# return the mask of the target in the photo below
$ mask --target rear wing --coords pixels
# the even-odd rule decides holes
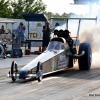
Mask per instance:
[[[66,20],[67,25],[66,23],[66,29],[68,29],[68,21],[71,20],[79,20],[77,33],[76,39],[77,38],[79,37],[79,33],[81,20],[95,20],[95,23],[97,23],[97,17],[95,18],[65,18],[67,17],[61,18],[57,18],[51,17],[51,19],[58,19],[56,20],[62,19]]]

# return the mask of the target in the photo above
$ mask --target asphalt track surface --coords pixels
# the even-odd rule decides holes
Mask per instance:
[[[97,68],[93,68],[89,71],[79,71],[78,68],[74,68],[59,72],[45,76],[44,77],[42,81],[42,82],[39,83],[36,79],[18,80],[16,82],[12,82],[10,78],[7,78],[7,74],[10,69],[8,68],[2,68],[0,71],[0,100],[100,100],[100,68],[96,67]],[[24,66],[19,66],[19,70],[22,67]]]
[[[44,76],[42,82],[39,82],[35,79],[18,80],[14,82],[12,82],[11,78],[7,78],[7,74],[9,70],[10,72],[10,63],[6,63],[7,61],[9,62],[10,60],[10,62],[14,59],[8,58],[4,60],[2,59],[0,59],[0,96],[0,100],[100,100],[100,67],[91,67],[91,70],[89,71],[79,71],[78,67],[74,67],[70,69],[66,69],[66,70],[55,73],[48,75]],[[18,69],[22,68],[24,65],[19,61],[24,61],[24,64],[29,62],[37,56],[38,55],[32,55],[29,57],[30,56],[25,56],[21,58],[16,58],[13,60],[17,60],[19,59],[18,65],[19,63]],[[5,63],[4,65],[2,62],[3,60]],[[1,63],[3,65],[4,67],[1,67]],[[25,60],[25,61],[23,60],[24,58]],[[6,68],[5,66],[6,64]]]

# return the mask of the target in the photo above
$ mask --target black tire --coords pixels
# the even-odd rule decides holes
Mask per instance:
[[[11,67],[11,74],[12,78],[11,76],[13,82],[14,81],[16,80],[16,76],[13,76],[13,74],[17,74],[18,72],[17,65],[15,61],[13,61]]]
[[[4,59],[6,59],[6,56],[4,54]]]
[[[21,57],[23,57],[23,52],[21,50]]]
[[[42,64],[41,62],[38,62],[37,66],[36,75],[37,73],[37,78],[38,82],[42,82],[41,81],[43,77]]]
[[[92,54],[91,45],[88,43],[81,43],[79,47],[79,53],[80,55],[82,51],[85,51],[85,54],[81,57],[78,59],[79,69],[82,70],[90,70],[91,66],[92,58]]]
[[[18,54],[19,56],[19,58],[23,56],[23,54],[22,49],[20,49]]]

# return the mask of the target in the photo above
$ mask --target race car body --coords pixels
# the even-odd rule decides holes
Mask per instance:
[[[12,66],[14,66],[15,65],[16,67],[16,63],[14,61],[12,64],[11,76],[13,74],[15,74],[16,77],[19,77],[19,79],[26,79],[24,78],[35,76],[36,78],[38,71],[39,73],[39,69],[41,69],[42,73],[40,73],[44,75],[50,73],[51,73],[55,71],[62,70],[60,69],[68,68],[69,60],[69,56],[67,55],[71,52],[70,51],[69,47],[64,38],[53,38],[49,44],[46,50],[41,54],[25,66],[18,72],[16,73],[13,72],[14,69],[16,72],[17,68]],[[41,66],[41,68],[37,68],[40,66]],[[15,81],[15,78],[14,79]]]
[[[84,18],[68,18],[71,19],[79,20],[79,23],[77,35],[76,37],[71,37],[69,33],[70,33],[68,29],[62,30],[55,30],[54,33],[54,35],[58,36],[56,38],[52,38],[47,48],[44,52],[34,59],[20,70],[18,70],[17,65],[17,64],[14,60],[12,63],[11,67],[11,71],[9,71],[8,77],[11,77],[14,82],[17,78],[21,79],[24,79],[32,77],[36,77],[40,83],[41,79],[42,80],[43,75],[44,75],[55,72],[55,71],[64,70],[64,69],[74,67],[74,63],[78,60],[79,68],[81,70],[90,70],[91,66],[92,58],[92,51],[91,46],[88,42],[80,43],[79,39],[79,35],[80,21],[84,19]],[[87,20],[96,20],[96,18],[85,18],[86,21]],[[77,39],[72,39],[75,38]],[[68,22],[68,19],[67,20]],[[68,28],[68,25],[67,26]]]

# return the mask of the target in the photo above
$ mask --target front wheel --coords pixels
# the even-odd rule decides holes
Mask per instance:
[[[4,59],[6,59],[6,56],[4,54]]]
[[[41,62],[38,62],[37,67],[36,73],[37,75],[38,82],[42,82],[41,81],[43,77],[42,64]]]
[[[11,67],[11,74],[12,78],[11,76],[13,82],[14,81],[15,81],[17,77],[16,76],[17,72],[18,74],[17,63],[14,61],[13,60]]]
[[[91,66],[92,58],[92,54],[91,45],[88,43],[81,43],[79,47],[79,53],[80,55],[82,51],[85,51],[85,54],[83,56],[78,59],[79,67],[80,70],[90,70]]]

